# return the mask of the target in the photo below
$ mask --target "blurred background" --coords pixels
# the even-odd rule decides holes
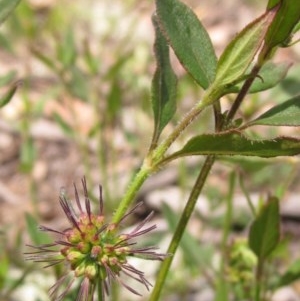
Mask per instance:
[[[0,29],[0,93],[4,94],[15,82],[21,80],[22,84],[10,103],[0,110],[0,301],[18,300],[35,301],[48,300],[47,290],[54,282],[56,273],[24,260],[25,244],[38,242],[44,239],[36,230],[37,223],[64,229],[66,222],[58,205],[59,191],[63,188],[73,197],[72,186],[74,182],[80,186],[80,178],[86,176],[92,200],[97,200],[97,184],[102,184],[106,211],[110,215],[116,207],[130,180],[139,167],[150,143],[153,127],[151,105],[151,79],[155,69],[153,50],[154,33],[150,18],[154,10],[153,1],[133,0],[24,0]],[[174,263],[175,272],[170,276],[164,292],[164,300],[213,300],[213,290],[209,282],[209,269],[213,266],[218,247],[224,211],[223,204],[229,189],[229,175],[234,174],[237,180],[234,196],[235,211],[232,232],[243,233],[251,217],[245,201],[245,194],[255,202],[268,193],[274,194],[282,199],[283,229],[298,246],[300,207],[298,198],[299,186],[299,158],[270,160],[235,158],[228,158],[216,163],[202,196],[182,247],[183,254],[179,254]],[[143,209],[136,213],[136,220],[140,220],[151,210],[156,210],[155,218],[159,231],[149,239],[159,245],[165,251],[178,214],[183,207],[202,162],[202,158],[190,158],[174,162],[148,180],[137,197],[145,202]],[[193,8],[209,32],[218,56],[233,36],[248,23],[263,12],[266,1],[250,0],[190,0],[186,2]],[[287,78],[276,88],[258,95],[249,96],[240,113],[243,118],[250,119],[275,104],[299,94],[300,54],[299,44],[294,47],[280,50],[274,60],[294,63]],[[202,91],[185,72],[172,53],[174,68],[179,78],[178,93],[178,110],[173,122],[166,129],[166,134],[201,96]],[[190,135],[213,129],[212,114],[208,109],[173,146],[177,149]],[[258,131],[263,137],[273,137],[279,134],[299,135],[299,130],[291,128],[265,129]],[[294,285],[285,296],[296,298],[279,300],[300,300],[298,286]],[[147,291],[143,298],[123,297],[122,300],[147,300]],[[149,271],[150,281],[156,272],[150,263]],[[224,110],[228,104],[234,96],[224,99]],[[282,252],[284,260],[288,260],[287,250]],[[111,300],[120,300],[115,293]],[[197,253],[189,253],[194,247]]]

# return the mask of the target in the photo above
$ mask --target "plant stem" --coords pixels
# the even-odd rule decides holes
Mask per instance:
[[[180,135],[197,116],[208,106],[213,102],[214,96],[217,97],[217,92],[212,91],[208,90],[204,96],[202,101],[198,103],[190,111],[176,127],[172,133],[154,150],[149,152],[145,160],[143,165],[138,173],[137,173],[128,189],[127,190],[116,211],[113,218],[113,223],[118,223],[126,212],[128,208],[132,203],[139,189],[151,173],[153,171],[157,169],[164,155],[173,142],[177,139]]]
[[[223,234],[221,246],[222,253],[225,254],[226,252],[227,243],[230,231],[230,229],[232,221],[232,210],[233,196],[236,177],[234,171],[230,173],[229,184],[229,191],[228,195],[226,199],[226,212],[223,227]],[[222,266],[223,264],[225,262],[222,262]]]
[[[264,261],[261,259],[259,259],[256,272],[256,276],[255,293],[255,301],[261,301],[260,299],[262,284],[262,277],[263,273]]]
[[[144,163],[140,170],[139,171],[135,176],[132,182],[126,192],[115,213],[112,220],[114,223],[118,223],[122,218],[131,204],[140,188],[144,182],[148,177],[150,175],[151,169],[149,169],[145,163]]]
[[[206,159],[195,183],[192,190],[183,212],[181,216],[180,220],[177,226],[171,242],[168,249],[167,253],[174,255],[178,247],[187,224],[194,210],[195,205],[205,183],[207,177],[215,160],[215,156],[211,155],[206,157]],[[172,262],[174,256],[170,256],[165,259],[162,264],[157,277],[156,282],[151,295],[149,301],[158,301],[159,297],[164,284]]]
[[[190,217],[194,209],[195,205],[204,185],[209,172],[211,169],[216,158],[213,154],[207,157],[203,166],[194,185],[186,205],[176,229],[168,249],[168,253],[175,254]],[[248,91],[259,71],[261,67],[261,64],[257,64],[252,70],[251,75],[245,82],[235,100],[226,118],[223,122],[219,120],[218,112],[221,110],[216,106],[214,107],[215,111],[216,125],[216,131],[220,131],[227,126],[234,117],[238,109],[245,97]],[[159,297],[169,271],[173,258],[171,255],[162,263],[151,295],[149,301],[157,301]],[[163,154],[164,147],[168,146],[180,135],[175,134],[183,127],[180,123],[171,136],[169,136],[166,140],[157,150],[158,154],[161,149]],[[218,99],[220,95],[216,88],[216,93],[212,94],[208,93],[207,95],[213,95],[217,98],[211,97],[206,98],[206,101],[201,102],[203,107],[199,106],[200,112],[209,104],[216,103],[212,100]],[[189,123],[193,120],[194,115],[192,114],[192,118]]]
[[[166,152],[172,144],[191,123],[195,120],[204,109],[213,103],[219,98],[219,91],[216,89],[208,89],[203,98],[203,99],[194,106],[175,128],[171,134],[153,151],[152,160],[154,166],[159,165],[160,161],[163,157]]]
[[[105,300],[104,295],[102,283],[102,279],[101,281],[100,279],[97,285],[97,293],[98,301],[103,301]],[[93,300],[92,298],[91,300]]]
[[[256,211],[255,207],[252,202],[248,192],[246,189],[243,178],[242,177],[241,175],[240,178],[239,178],[241,190],[242,190],[246,198],[246,200],[253,216],[254,218],[256,215]]]
[[[227,246],[228,239],[230,231],[230,227],[232,222],[232,208],[234,188],[236,179],[235,173],[233,170],[230,175],[229,182],[229,190],[228,195],[226,198],[226,210],[224,218],[223,227],[222,239],[220,249],[221,247],[221,254],[222,258],[226,258]],[[228,300],[228,284],[224,278],[225,268],[225,260],[221,260],[220,264],[219,271],[216,276],[217,280],[215,285],[216,295],[214,300],[217,301],[221,300],[223,301]]]
[[[253,68],[249,77],[245,82],[237,96],[227,116],[227,121],[232,120],[240,106],[245,97],[248,92],[250,87],[255,79],[258,73],[261,68],[261,66],[262,65],[258,64],[253,67]]]

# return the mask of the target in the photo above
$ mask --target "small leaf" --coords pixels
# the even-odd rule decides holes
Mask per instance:
[[[122,91],[121,86],[119,80],[116,78],[110,82],[111,86],[110,85],[110,90],[107,96],[107,108],[106,112],[108,120],[111,122],[117,117],[117,115],[120,111],[122,103]]]
[[[4,253],[6,252],[1,252],[0,257],[0,290],[4,289],[5,283],[8,277],[9,267],[9,261],[8,256]],[[3,251],[2,249],[1,251]]]
[[[27,228],[30,238],[35,245],[39,245],[49,243],[51,242],[51,238],[49,236],[46,232],[43,232],[38,229],[38,224],[36,220],[31,214],[27,213],[26,214],[26,222]]]
[[[4,22],[5,20],[9,15],[9,14],[13,12],[13,11],[20,2],[20,0],[0,0],[0,24]]]
[[[21,171],[27,173],[31,171],[33,167],[36,156],[36,152],[34,144],[33,139],[32,137],[26,137],[22,144],[21,148],[20,167]]]
[[[280,3],[279,8],[273,21],[269,28],[265,38],[265,43],[267,47],[272,48],[281,44],[285,44],[288,40],[289,41],[294,28],[300,19],[300,8],[299,1],[291,0],[281,0]],[[271,3],[275,1],[269,1],[272,2],[267,5],[273,7],[273,3]]]
[[[262,68],[260,72],[259,73],[259,77],[256,78],[251,86],[249,90],[249,93],[255,93],[269,89],[275,87],[280,81],[284,79],[288,71],[291,66],[291,64],[286,62],[275,64],[271,62],[267,62]],[[242,87],[242,83],[228,88],[227,87],[226,93],[238,93]]]
[[[42,51],[41,51],[35,47],[31,47],[31,53],[39,60],[50,69],[56,72],[58,72],[58,68],[55,61],[49,58],[50,57],[42,53]]]
[[[275,11],[271,10],[266,13],[251,23],[246,27],[231,41],[222,54],[219,60],[217,68],[217,72],[215,81],[215,85],[220,86],[218,85],[225,86],[234,82],[241,78],[253,60],[255,55],[259,49],[264,39],[267,30],[274,17]]]
[[[22,83],[23,82],[19,81],[18,82],[14,84],[0,100],[0,108],[1,108],[8,104],[12,99],[12,98],[16,92],[18,88]]]
[[[76,59],[77,53],[74,37],[74,32],[73,28],[70,27],[65,34],[60,43],[58,43],[57,52],[57,57],[64,67],[66,68],[70,67],[74,65]]]
[[[249,237],[249,246],[259,259],[263,260],[274,250],[277,245],[279,241],[280,235],[280,225],[279,204],[279,200],[275,197],[270,197],[267,203],[261,210],[256,218],[253,222],[250,228]]]
[[[84,101],[88,101],[89,97],[89,82],[87,79],[87,75],[80,69],[76,66],[72,66],[69,68],[70,74],[70,79],[68,83],[67,84],[69,91],[75,96]]]
[[[65,121],[63,119],[58,113],[54,113],[53,116],[55,120],[59,125],[67,136],[73,137],[74,133],[74,131],[72,127]]]
[[[291,265],[283,275],[281,276],[276,284],[276,288],[289,285],[293,282],[300,279],[300,259],[297,260],[291,264]]]
[[[2,32],[0,32],[0,45],[1,49],[13,55],[15,55],[14,47],[16,46],[14,42],[11,40],[10,36]]]
[[[158,22],[165,37],[172,47],[177,57],[184,67],[201,87],[205,89],[212,83],[215,77],[217,60],[212,43],[208,34],[196,15],[190,8],[183,3],[177,0],[156,0],[156,3]]]
[[[96,75],[98,73],[99,67],[99,58],[95,56],[92,54],[88,40],[85,40],[83,43],[83,58],[88,68],[88,70],[92,75]]]
[[[249,139],[237,131],[229,132],[217,134],[205,134],[197,136],[189,140],[186,144],[180,151],[176,152],[162,161],[167,162],[183,156],[200,155],[232,155],[255,156],[267,158],[279,156],[291,156],[300,154],[300,139],[289,137],[279,137],[269,140],[259,140]]]
[[[104,76],[103,79],[108,81],[112,81],[113,80],[121,74],[122,68],[124,68],[124,65],[131,59],[133,55],[132,51],[128,51],[121,54],[118,54],[117,59],[112,65]]]
[[[169,55],[169,47],[167,43],[158,26],[156,17],[153,17],[153,24],[155,28],[156,36],[154,48],[157,64],[156,70],[152,82],[152,106],[154,114],[154,131],[152,140],[152,144],[156,144],[161,133],[164,128],[168,123],[174,115],[176,111],[176,91],[177,79],[175,74],[171,66]]]
[[[300,96],[297,96],[284,102],[271,108],[271,109],[264,113],[254,120],[245,125],[247,127],[255,125],[259,125],[282,126],[300,126]]]
[[[0,77],[0,87],[6,86],[7,85],[13,80],[14,80],[17,74],[17,71],[13,70],[11,71],[10,71],[5,75]]]

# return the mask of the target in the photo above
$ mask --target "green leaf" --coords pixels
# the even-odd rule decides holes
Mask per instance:
[[[167,44],[167,42],[161,32],[157,22],[157,18],[154,16],[152,19],[155,29],[156,37],[155,41],[154,48],[157,64],[156,70],[152,82],[152,106],[154,114],[154,131],[152,141],[153,145],[157,142],[160,135],[162,131],[174,115],[176,111],[176,92],[177,78],[171,66],[169,54],[169,47]]]
[[[8,104],[12,99],[12,98],[16,92],[18,88],[22,83],[23,82],[19,81],[13,85],[0,100],[0,108],[1,108]]]
[[[262,68],[260,72],[259,71],[259,76],[255,79],[249,90],[249,93],[254,93],[266,90],[275,87],[280,81],[284,79],[288,71],[291,66],[291,63],[284,62],[275,64],[271,62],[267,62]],[[239,92],[241,88],[243,83],[238,84],[238,85],[227,88],[226,93],[237,93]]]
[[[111,81],[115,79],[117,77],[119,77],[122,72],[122,68],[124,68],[124,66],[133,56],[133,55],[132,51],[126,51],[128,52],[121,53],[117,55],[117,59],[112,65],[107,72],[103,77],[104,80]]]
[[[261,210],[256,218],[253,222],[250,228],[249,237],[249,245],[252,250],[257,256],[260,260],[264,260],[274,250],[277,245],[279,241],[280,235],[280,225],[279,204],[279,200],[275,197],[270,197],[267,203]]]
[[[269,158],[279,156],[290,156],[300,154],[300,139],[289,137],[279,137],[269,140],[259,140],[249,139],[237,131],[229,132],[217,134],[205,134],[197,136],[189,140],[181,150],[164,159],[164,163],[180,157],[195,155],[232,155],[255,156]]]
[[[275,106],[270,109],[266,112],[261,115],[254,120],[245,125],[247,127],[257,125],[283,126],[300,126],[300,96],[297,96],[288,100],[281,104]]]
[[[92,75],[96,75],[98,73],[99,67],[100,66],[99,59],[98,57],[93,55],[91,51],[90,46],[88,40],[84,40],[83,45],[83,58],[88,68],[88,70]]]
[[[283,275],[281,276],[276,284],[276,288],[289,285],[293,282],[300,279],[300,259],[297,260],[291,264],[291,265]]]
[[[267,47],[272,48],[281,44],[286,44],[290,39],[294,28],[300,19],[300,8],[299,1],[291,0],[281,0],[280,3],[279,8],[273,21],[269,28],[265,38],[265,42]],[[273,8],[274,1],[269,1],[272,2],[267,5]]]
[[[117,115],[120,111],[122,103],[122,92],[121,85],[118,79],[116,78],[110,82],[111,86],[110,85],[110,90],[107,96],[107,103],[108,101],[107,107],[107,111],[106,113],[109,121],[112,122],[117,116]]]
[[[215,85],[220,86],[218,85],[224,86],[233,83],[242,77],[249,66],[253,60],[255,55],[259,49],[264,39],[267,30],[274,16],[274,10],[267,12],[244,28],[228,45],[222,54],[219,60],[217,68],[217,72],[215,81]]]
[[[90,93],[89,94],[90,89],[89,88],[89,82],[87,79],[87,75],[80,69],[76,66],[73,66],[69,68],[71,78],[67,84],[69,90],[72,94],[73,95],[84,101],[88,101]]]
[[[54,71],[55,72],[59,72],[55,61],[49,58],[50,57],[42,53],[42,51],[41,51],[35,47],[31,47],[30,49],[32,54],[45,65],[50,69]]]
[[[39,230],[37,221],[36,220],[31,214],[27,213],[25,214],[27,228],[30,238],[35,245],[39,245],[46,244],[51,242],[51,239],[47,233]]]
[[[26,137],[22,144],[21,148],[20,167],[21,171],[27,173],[31,171],[33,167],[36,156],[36,152],[33,139],[32,137]]]
[[[72,137],[74,136],[74,131],[72,127],[65,121],[63,119],[58,113],[54,113],[53,116],[55,120],[59,125],[63,131],[67,136]]]
[[[4,22],[5,20],[9,15],[16,7],[20,2],[20,0],[0,0],[0,24]]]
[[[14,47],[16,46],[14,42],[12,40],[10,36],[2,32],[0,32],[0,45],[1,49],[13,55],[15,55]]]
[[[7,255],[3,252],[3,254],[1,251],[0,258],[0,290],[4,289],[5,283],[8,277],[9,267],[9,260]]]
[[[64,67],[67,68],[73,66],[75,62],[77,56],[77,52],[74,37],[74,32],[73,28],[69,27],[62,40],[58,45],[57,50],[57,57]]]
[[[158,22],[165,37],[172,47],[176,55],[184,67],[201,87],[205,89],[212,83],[215,77],[217,60],[212,43],[208,34],[196,15],[190,8],[183,3],[177,0],[156,0],[156,11],[158,19]]]
[[[13,80],[14,80],[17,74],[17,71],[13,70],[11,71],[10,71],[6,74],[5,75],[0,77],[0,87],[2,87],[8,85]]]

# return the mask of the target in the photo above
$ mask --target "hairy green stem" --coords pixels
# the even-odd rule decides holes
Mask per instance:
[[[140,170],[139,171],[135,176],[132,182],[128,188],[114,215],[112,220],[114,223],[118,223],[122,218],[126,212],[128,208],[132,203],[139,189],[148,177],[150,175],[151,169],[149,169],[145,163],[144,163]]]
[[[181,134],[199,115],[204,109],[214,103],[220,98],[221,94],[218,88],[213,85],[205,93],[202,100],[197,103],[181,121],[175,128],[171,134],[153,151],[152,160],[154,166],[159,164],[163,157],[166,152],[172,144]]]
[[[192,213],[199,195],[201,192],[206,180],[208,174],[212,167],[215,160],[214,154],[207,157],[194,185],[185,208],[182,214],[168,249],[168,253],[175,254],[189,219]],[[234,117],[259,71],[262,65],[260,61],[253,69],[249,78],[245,82],[242,88],[237,96],[231,109],[225,120],[220,121],[217,113],[221,110],[216,106],[214,106],[216,122],[216,131],[220,131],[228,125]],[[155,285],[149,301],[158,301],[162,288],[164,284],[172,262],[172,257],[168,257],[161,265]],[[207,99],[202,104],[203,106],[202,110],[209,104],[214,104],[213,99],[218,99],[220,95],[218,89],[215,89],[215,93],[213,94],[216,98]]]
[[[200,101],[196,106],[194,106],[191,110],[175,128],[173,132],[153,151],[153,163],[155,164],[161,160],[168,149],[172,144],[189,125],[191,123],[192,123],[207,105],[204,101]]]
[[[129,207],[132,203],[139,189],[151,173],[159,167],[162,160],[166,152],[171,145],[189,125],[203,110],[205,108],[211,104],[217,95],[216,91],[208,90],[204,96],[202,101],[198,103],[190,111],[176,127],[172,133],[154,150],[149,152],[145,160],[143,165],[138,173],[137,173],[128,189],[127,190],[116,211],[113,218],[113,222],[118,223],[126,212]]]
[[[205,183],[207,177],[215,160],[215,156],[211,155],[206,158],[206,159],[195,183],[192,190],[183,212],[172,239],[167,252],[170,254],[174,255],[178,247],[187,224],[194,210],[195,205]],[[174,256],[170,256],[164,260],[162,264],[156,279],[156,282],[151,295],[149,301],[158,301],[159,297],[164,284],[172,262]]]

